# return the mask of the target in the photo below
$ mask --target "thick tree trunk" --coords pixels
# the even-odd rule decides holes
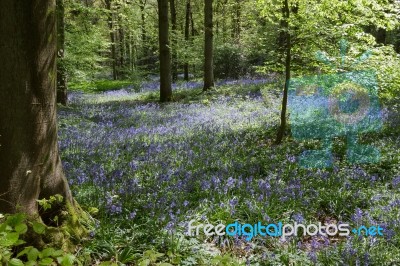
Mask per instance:
[[[189,33],[190,21],[191,5],[190,0],[187,0],[186,5],[185,24],[185,30],[184,32],[185,36],[185,40],[187,44],[189,40]],[[189,81],[189,63],[187,62],[185,62],[184,67],[184,79],[185,81]]]
[[[204,65],[204,84],[203,91],[206,91],[210,89],[214,86],[213,63],[213,11],[212,7],[213,1],[211,0],[204,0],[204,13],[205,37],[204,60],[205,58]]]
[[[65,11],[64,4],[64,0],[56,0],[57,12],[57,103],[61,103],[63,105],[67,105],[68,96],[67,95],[67,75],[65,67],[63,63],[64,58],[65,46],[65,22],[64,15]]]
[[[290,16],[290,11],[289,7],[288,0],[284,0],[283,17],[282,23],[285,36],[285,48],[286,52],[285,65],[285,84],[283,97],[282,101],[281,116],[281,121],[279,129],[277,134],[276,143],[279,144],[282,142],[286,128],[286,118],[287,108],[288,94],[289,84],[291,76],[291,36],[289,30],[289,25],[288,21]]]
[[[108,14],[107,23],[109,28],[109,32],[111,44],[111,52],[112,66],[112,70],[113,80],[117,80],[118,76],[117,75],[116,56],[115,37],[114,25],[113,18],[112,3],[111,1],[113,0],[105,0],[106,8],[108,10]]]
[[[177,15],[176,11],[175,0],[170,0],[170,7],[171,19],[172,39],[171,44],[172,42],[172,55],[171,53],[172,59],[172,80],[175,81],[177,80],[178,76],[177,56],[177,41],[176,39],[177,35],[176,29],[177,31]]]
[[[160,75],[160,101],[162,102],[171,101],[172,97],[171,76],[171,57],[169,41],[168,1],[169,0],[158,0],[159,27],[159,45]]]
[[[1,0],[0,5],[0,57],[2,61],[0,68],[0,207],[0,213],[14,213],[19,211],[34,215],[38,213],[37,199],[48,198],[52,195],[59,194],[63,196],[66,201],[72,204],[73,200],[65,177],[63,172],[58,150],[57,137],[56,110],[56,0],[35,0],[27,1]]]

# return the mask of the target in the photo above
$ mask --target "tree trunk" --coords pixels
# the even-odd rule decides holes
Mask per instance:
[[[67,95],[67,75],[65,67],[63,62],[64,58],[65,46],[65,21],[64,17],[65,11],[64,4],[64,0],[56,0],[57,12],[57,103],[60,103],[65,106],[67,103],[68,96]]]
[[[196,30],[194,24],[195,26],[194,22],[192,9],[191,11],[190,9],[190,13],[191,27],[191,35],[194,36],[196,35]]]
[[[281,117],[281,121],[276,140],[276,143],[279,144],[282,142],[286,128],[286,118],[287,108],[288,94],[289,84],[291,76],[291,36],[289,30],[289,23],[288,23],[290,15],[290,11],[289,7],[288,0],[284,0],[283,18],[282,23],[285,36],[286,59],[285,60],[285,84],[283,98],[282,102]]]
[[[233,20],[232,34],[232,38],[237,39],[241,38],[240,37],[241,25],[241,7],[240,0],[236,0],[235,4],[234,5]]]
[[[176,11],[175,0],[170,0],[170,8],[171,18],[172,38],[172,42],[171,40],[172,46],[172,81],[176,81],[178,76],[177,57],[177,42],[176,38],[177,22],[177,15]]]
[[[190,21],[191,5],[190,0],[187,0],[186,6],[185,25],[185,32],[184,30],[186,44],[188,43],[189,39],[189,33]],[[189,63],[187,62],[185,62],[184,67],[184,79],[185,81],[189,81]]]
[[[214,86],[213,63],[213,11],[212,7],[213,1],[211,0],[205,0],[204,3],[205,3],[204,8],[204,13],[205,37],[204,60],[205,58],[204,65],[204,84],[203,91],[206,91],[210,89]]]
[[[52,195],[59,194],[63,196],[67,203],[74,203],[68,184],[63,172],[58,150],[57,137],[56,108],[56,56],[57,52],[56,27],[56,0],[35,0],[27,1],[1,0],[0,5],[0,57],[2,61],[0,68],[0,83],[2,87],[0,93],[0,213],[7,213],[24,212],[30,215],[36,215],[38,211],[37,199],[48,198]]]
[[[125,69],[125,38],[124,31],[122,27],[122,25],[120,25],[118,30],[119,36],[119,46],[120,50],[119,71],[119,75],[117,76],[123,76],[123,73]]]
[[[109,28],[109,32],[111,44],[111,50],[112,68],[113,80],[117,80],[118,76],[117,78],[116,56],[115,37],[114,25],[113,21],[112,0],[105,0],[106,8],[108,10],[108,14],[107,23]]]
[[[160,75],[160,101],[162,102],[171,101],[172,96],[171,77],[171,57],[169,41],[168,1],[169,0],[158,0],[159,29],[159,45]]]
[[[138,60],[139,65],[147,67],[149,59],[150,51],[149,46],[148,48],[146,25],[146,14],[145,12],[146,8],[147,0],[140,0],[141,21],[141,40],[142,42],[140,48],[141,46],[140,56]]]

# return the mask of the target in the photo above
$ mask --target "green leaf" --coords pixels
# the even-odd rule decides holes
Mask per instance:
[[[33,222],[33,230],[38,234],[43,234],[45,232],[46,226],[44,224],[37,222]]]
[[[148,266],[150,263],[150,259],[146,259],[142,260],[139,264],[139,266]]]
[[[53,263],[53,259],[51,258],[45,258],[41,260],[40,259],[39,265],[42,266],[48,266],[52,264]]]
[[[9,266],[24,266],[24,263],[20,260],[16,258],[14,258],[9,261]]]
[[[42,258],[50,257],[53,256],[54,252],[55,254],[55,249],[53,248],[48,248],[44,249],[41,253]]]
[[[22,234],[26,233],[28,228],[26,224],[22,223],[15,226],[15,231],[20,234]]]
[[[65,255],[57,258],[58,263],[62,265],[60,266],[72,266],[74,261],[75,261],[75,256],[71,254],[67,254]]]
[[[169,263],[163,262],[164,263],[159,263],[156,265],[161,266],[173,266],[173,265]]]
[[[6,247],[14,245],[16,243],[17,243],[19,236],[19,234],[15,232],[11,232],[13,233],[7,233],[4,237],[0,239],[0,246],[2,246]]]
[[[27,253],[28,260],[31,261],[36,261],[40,253],[38,250],[39,249],[33,248],[31,248]]]
[[[26,247],[21,251],[17,254],[17,258],[26,254],[27,254],[30,249],[32,249],[32,246],[27,246],[29,247]]]
[[[52,257],[58,257],[62,255],[63,253],[63,251],[61,250],[55,250],[52,255]]]
[[[25,214],[19,213],[20,214],[15,214],[11,216],[8,217],[6,223],[11,226],[13,226],[13,227],[22,223],[23,223],[26,217]]]

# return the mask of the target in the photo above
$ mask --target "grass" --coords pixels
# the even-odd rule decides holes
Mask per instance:
[[[113,260],[132,265],[146,262],[179,265],[388,265],[400,260],[400,220],[398,216],[400,205],[400,161],[398,129],[385,126],[383,131],[366,134],[361,140],[380,149],[382,157],[378,164],[352,165],[346,159],[346,142],[341,136],[333,140],[335,167],[328,169],[301,169],[296,160],[304,150],[319,147],[316,140],[296,140],[288,136],[282,145],[277,146],[273,144],[279,119],[280,98],[274,85],[239,85],[218,86],[208,93],[202,93],[200,88],[174,90],[174,103],[158,104],[158,94],[154,92],[91,94],[75,98],[69,107],[60,109],[60,146],[65,169],[75,197],[86,208],[97,207],[99,224],[92,241],[86,244],[81,253],[91,254],[92,259]],[[291,237],[286,239],[258,237],[249,242],[242,237],[189,237],[185,234],[189,220],[205,223],[229,223],[236,220],[247,223],[304,221],[310,223],[330,221],[369,225],[381,225],[386,228],[384,237],[359,238],[352,235],[347,238],[307,237]]]
[[[129,80],[98,80],[94,81],[73,83],[75,82],[70,83],[68,89],[74,91],[81,91],[87,93],[98,93],[122,89],[127,87],[132,86],[133,82]]]

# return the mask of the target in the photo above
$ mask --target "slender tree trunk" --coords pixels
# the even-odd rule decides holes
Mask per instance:
[[[162,102],[171,101],[172,97],[171,76],[171,57],[169,41],[169,31],[168,4],[168,0],[158,0],[159,27],[159,45],[160,75],[160,101]]]
[[[147,1],[148,0],[140,0],[141,21],[141,38],[142,42],[141,47],[139,62],[140,65],[144,66],[148,64],[149,50],[147,43],[147,39],[146,22],[146,16],[145,12]]]
[[[205,32],[205,37],[204,60],[205,58],[204,65],[204,84],[203,91],[206,91],[210,89],[214,86],[213,63],[213,11],[212,7],[213,1],[211,0],[204,0],[204,12],[205,20],[204,18]]]
[[[111,52],[112,64],[112,68],[113,80],[117,80],[117,68],[116,64],[117,64],[116,56],[115,37],[114,25],[113,18],[112,4],[112,0],[105,0],[106,8],[108,11],[108,17],[107,21],[109,29],[109,32],[111,44]]]
[[[143,45],[146,41],[146,29],[145,24],[146,26],[145,15],[145,10],[144,12],[146,5],[146,0],[141,0],[140,6],[141,14],[141,32]]]
[[[195,28],[194,20],[193,17],[193,13],[191,9],[190,13],[191,29],[191,35],[192,37],[196,36],[197,32]],[[196,66],[197,65],[193,64],[193,70],[192,72],[194,76],[196,73]]]
[[[232,33],[232,37],[235,39],[239,39],[240,35],[241,28],[240,23],[241,25],[241,7],[240,0],[236,0],[234,6],[233,21]]]
[[[64,1],[62,0],[56,0],[57,12],[57,103],[61,103],[63,105],[67,105],[67,75],[65,67],[63,63],[64,58],[65,46],[65,27],[64,12],[65,14]]]
[[[56,101],[56,57],[57,51],[56,28],[56,0],[32,0],[28,1],[0,0],[0,57],[2,61],[0,67],[0,139],[0,213],[8,213],[23,212],[35,216],[38,212],[37,200],[41,198],[48,198],[52,195],[59,194],[63,196],[66,202],[73,203],[70,190],[62,169],[57,142]]]
[[[120,25],[118,30],[119,34],[120,56],[119,65],[119,76],[121,76],[124,71],[125,65],[125,38],[124,31],[121,25]]]
[[[222,39],[224,43],[226,40],[226,31],[227,33],[226,24],[226,20],[227,14],[226,16],[226,11],[228,4],[228,0],[226,0],[223,2],[222,11],[222,17],[221,25]]]
[[[196,31],[193,17],[193,13],[191,9],[190,11],[190,15],[191,25],[191,35],[194,36],[196,35]]]
[[[177,42],[176,37],[177,31],[176,33],[177,27],[177,15],[176,11],[175,0],[170,0],[170,8],[171,18],[172,38],[172,42],[171,40],[172,46],[172,80],[176,82],[178,75],[177,56],[177,51],[176,53],[177,47]]]
[[[190,21],[191,5],[190,0],[187,0],[186,5],[185,25],[185,32],[184,30],[186,44],[188,43],[189,39],[189,33]],[[184,80],[189,81],[189,63],[187,62],[185,62],[184,67]]]
[[[285,133],[286,127],[286,118],[287,108],[288,94],[289,84],[291,76],[291,36],[289,30],[289,23],[288,23],[290,16],[290,12],[288,0],[284,0],[283,19],[282,23],[285,36],[286,36],[285,41],[286,54],[285,65],[285,84],[283,98],[282,102],[281,117],[281,121],[279,129],[277,134],[276,143],[279,144],[282,142]]]
[[[219,1],[217,1],[215,11],[216,16],[215,21],[215,32],[218,37],[219,35],[219,24],[220,24],[219,22],[220,18],[219,13],[220,15],[220,10],[221,2]]]

